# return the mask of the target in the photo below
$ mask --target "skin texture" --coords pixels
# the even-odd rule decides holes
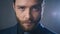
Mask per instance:
[[[16,0],[15,5],[13,2],[13,7],[15,11],[16,15],[17,18],[20,24],[25,31],[29,31],[32,30],[36,25],[37,27],[38,22],[40,21],[41,15],[41,4],[38,3],[37,0]]]

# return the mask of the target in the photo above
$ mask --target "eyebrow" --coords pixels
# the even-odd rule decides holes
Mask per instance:
[[[25,8],[27,6],[17,5],[17,7],[20,7]]]
[[[41,5],[40,4],[36,4],[31,7],[41,7]]]

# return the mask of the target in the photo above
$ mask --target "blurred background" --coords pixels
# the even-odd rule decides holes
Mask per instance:
[[[45,3],[45,5],[43,17],[41,20],[41,23],[48,29],[58,34],[60,34],[60,0],[46,0]],[[17,23],[13,9],[12,4],[13,0],[0,0],[0,30],[5,29],[11,27],[12,27],[17,24]]]

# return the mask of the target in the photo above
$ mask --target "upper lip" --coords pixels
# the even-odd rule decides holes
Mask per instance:
[[[24,23],[31,23],[31,21],[27,21]]]

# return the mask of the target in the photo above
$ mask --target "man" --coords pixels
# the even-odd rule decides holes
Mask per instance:
[[[42,8],[43,0],[14,0],[13,5],[13,6],[16,16],[18,23],[16,26],[3,30],[0,32],[2,34],[54,34],[54,33],[43,27],[41,25],[39,22],[41,20],[41,16]]]

